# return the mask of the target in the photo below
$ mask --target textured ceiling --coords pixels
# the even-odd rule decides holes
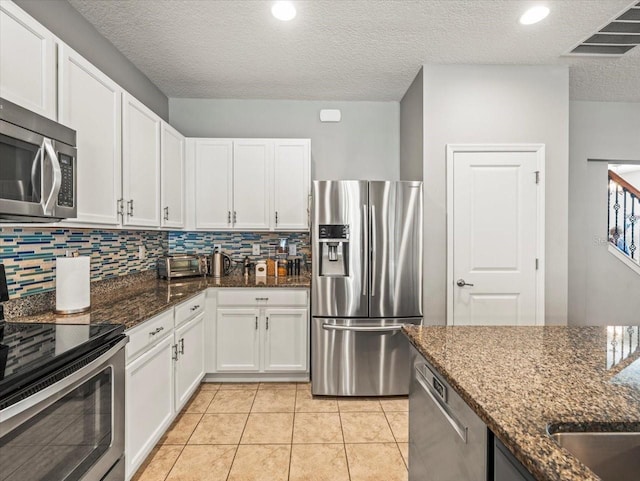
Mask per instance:
[[[581,100],[640,101],[640,47],[619,58],[561,57],[631,4],[630,0],[560,0],[543,2],[551,7],[550,17],[538,24],[526,27],[518,23],[519,16],[527,7],[539,2],[524,0],[392,0],[317,0],[295,1],[299,15],[289,23],[277,21],[270,14],[271,1],[237,0],[69,0],[71,4],[153,81],[168,97],[354,100],[400,100],[422,64],[436,63],[529,64],[567,64],[571,66],[571,98]]]

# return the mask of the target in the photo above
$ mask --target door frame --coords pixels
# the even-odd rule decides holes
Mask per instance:
[[[536,144],[515,143],[511,144],[446,144],[446,204],[447,232],[446,236],[447,264],[446,289],[447,302],[446,325],[453,325],[453,290],[454,274],[453,270],[454,264],[453,240],[454,220],[454,157],[456,153],[463,152],[531,152],[536,154],[539,177],[537,203],[537,250],[538,268],[536,272],[536,316],[535,325],[544,325],[545,305],[545,174],[545,144]]]

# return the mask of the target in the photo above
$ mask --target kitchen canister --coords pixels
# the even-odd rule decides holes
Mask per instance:
[[[77,256],[56,257],[56,278],[55,282],[56,290],[56,305],[55,312],[59,314],[73,314],[87,311],[90,307],[90,256]]]
[[[260,261],[256,263],[256,268],[255,272],[256,278],[266,278],[267,276],[267,263],[264,261]]]

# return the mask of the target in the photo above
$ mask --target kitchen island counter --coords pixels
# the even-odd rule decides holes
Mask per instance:
[[[428,327],[405,327],[404,331],[413,345],[440,373],[522,464],[538,481],[595,481],[601,479],[576,458],[558,446],[548,435],[548,427],[553,431],[640,431],[640,352],[637,327],[455,327],[432,326]]]
[[[124,324],[125,329],[130,329],[160,313],[210,288],[310,288],[310,276],[306,275],[275,278],[270,276],[264,281],[256,281],[255,275],[246,279],[242,276],[233,275],[217,279],[201,277],[168,281],[159,279],[144,277],[137,282],[130,283],[116,290],[94,290],[92,285],[91,310],[77,315],[59,315],[50,310],[33,315],[7,315],[7,322],[61,323],[59,324],[101,324],[105,323]]]

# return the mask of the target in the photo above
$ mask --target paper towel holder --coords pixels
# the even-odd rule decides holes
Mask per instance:
[[[87,305],[79,308],[65,309],[58,309],[57,306],[58,301],[57,298],[58,293],[57,291],[58,287],[57,284],[58,280],[56,277],[56,305],[54,309],[54,313],[58,315],[73,315],[87,312],[91,309],[90,294],[90,286],[89,288],[88,297],[89,297]],[[66,250],[63,258],[76,258],[80,257],[78,250]],[[90,283],[89,277],[86,282]]]

